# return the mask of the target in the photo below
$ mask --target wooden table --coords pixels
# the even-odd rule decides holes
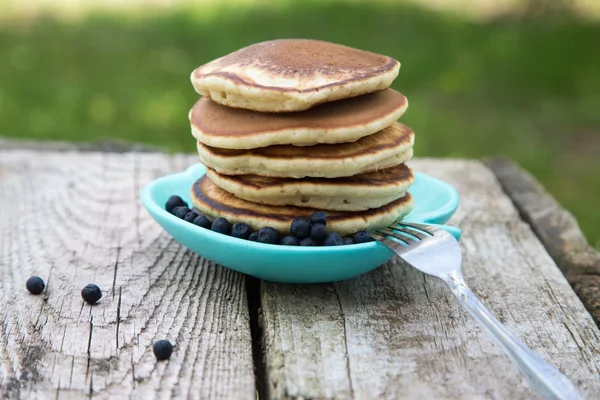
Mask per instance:
[[[261,398],[282,399],[531,399],[530,389],[499,348],[457,304],[441,282],[395,261],[359,278],[333,284],[289,285],[260,282],[207,261],[181,247],[150,218],[138,201],[141,186],[158,176],[182,170],[197,160],[195,156],[145,152],[97,152],[60,144],[49,150],[23,148],[21,144],[0,142],[0,389],[6,398],[39,399],[76,399],[90,397],[108,399],[249,399]],[[489,161],[417,159],[410,166],[452,183],[461,195],[461,206],[451,222],[461,227],[465,278],[489,309],[530,347],[565,373],[587,398],[600,398],[600,256],[586,242],[573,219],[529,176],[508,161]],[[165,337],[176,345],[169,362],[156,362],[151,344]],[[90,282],[101,286],[104,296],[95,307],[81,302],[80,289]],[[23,286],[30,275],[41,275],[48,285],[45,294],[38,296],[30,295]]]

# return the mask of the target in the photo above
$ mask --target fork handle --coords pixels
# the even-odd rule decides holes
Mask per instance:
[[[442,277],[458,300],[467,310],[488,332],[502,348],[513,363],[517,366],[528,382],[532,389],[536,391],[543,399],[581,399],[577,390],[565,375],[545,361],[520,341],[503,326],[483,305],[469,288],[461,275],[452,274]]]

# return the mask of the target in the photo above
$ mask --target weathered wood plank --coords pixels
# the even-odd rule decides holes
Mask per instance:
[[[273,399],[325,398],[386,399],[406,398],[425,399],[530,399],[532,394],[526,383],[502,352],[458,305],[442,283],[395,260],[365,276],[333,284],[302,286],[264,283],[262,289],[262,316],[265,341],[266,379],[269,392]],[[466,280],[490,310],[528,345],[570,377],[588,398],[594,398],[600,391],[600,332],[562,274],[528,225],[521,220],[509,197],[505,195],[492,172],[479,162],[457,161],[415,160],[410,164],[415,168],[441,178],[453,184],[461,194],[461,206],[451,222],[463,228],[463,267]]]
[[[538,237],[564,274],[592,316],[600,327],[600,253],[589,245],[575,218],[541,187],[531,175],[509,160],[496,159],[490,160],[486,163],[496,175],[506,192],[512,199],[522,218],[530,224]]]
[[[20,151],[0,151],[0,305],[0,392],[11,398],[84,398],[88,396],[110,399],[230,398],[254,399],[255,387],[247,301],[243,276],[205,261],[178,245],[148,216],[138,200],[139,192],[144,183],[163,174],[181,170],[196,161],[195,157],[132,153],[128,154]],[[163,337],[175,344],[174,354],[168,362],[157,363],[152,352],[152,344]],[[92,281],[100,286],[104,296],[93,308],[81,301],[80,289]],[[24,289],[25,280],[32,275],[41,275],[48,285],[44,296],[32,296]]]

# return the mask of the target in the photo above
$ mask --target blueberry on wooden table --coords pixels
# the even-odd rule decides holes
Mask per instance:
[[[254,242],[258,241],[258,232],[253,232],[248,238],[249,241],[254,241]]]
[[[281,245],[294,246],[299,246],[300,242],[298,238],[294,236],[290,235],[283,238],[282,238],[279,244]]]
[[[176,195],[172,195],[167,201],[165,205],[165,209],[170,213],[172,213],[174,209],[174,208],[182,206],[187,207],[188,205],[182,198]]]
[[[45,288],[45,284],[43,280],[38,276],[31,276],[26,282],[26,287],[29,292],[33,294],[40,294],[44,289]]]
[[[171,343],[167,340],[160,340],[155,342],[153,346],[153,351],[157,360],[161,361],[169,359],[173,351],[173,347]]]
[[[314,212],[310,217],[310,223],[313,225],[317,224],[321,224],[326,225],[327,219],[327,215],[323,212]]]
[[[183,219],[186,215],[192,211],[192,210],[185,206],[178,206],[180,207],[175,207],[173,210],[173,214],[179,218]]]
[[[101,297],[102,299],[102,293],[100,289],[97,285],[93,284],[88,284],[82,289],[81,294],[82,297],[84,301],[91,305],[94,305]]]
[[[258,235],[258,239],[257,241],[261,243],[274,244],[278,244],[280,240],[280,236],[279,232],[275,229],[270,227],[264,227],[259,230]]]
[[[190,211],[184,218],[185,221],[192,223],[198,216],[198,215],[196,212],[192,211]]]
[[[311,238],[318,244],[321,244],[325,239],[327,236],[326,227],[324,224],[318,223],[311,226],[310,237]]]
[[[211,229],[211,225],[212,225],[211,221],[204,215],[199,215],[191,222],[194,224],[203,228],[207,229]]]
[[[227,219],[223,218],[218,218],[213,221],[213,222],[211,226],[211,230],[222,234],[229,235],[231,230],[231,225],[229,221]]]
[[[300,241],[300,246],[317,246],[317,245],[313,239],[309,237],[305,238]]]
[[[246,239],[249,237],[251,233],[251,229],[247,224],[242,222],[237,222],[239,223],[234,224],[231,229],[231,236],[242,239]]]
[[[311,225],[309,220],[305,218],[297,218],[292,221],[290,227],[290,231],[292,235],[299,239],[303,239],[309,236],[310,234]]]
[[[324,241],[323,245],[326,246],[340,246],[344,244],[344,239],[337,233],[331,233],[329,234],[328,234]]]
[[[355,244],[366,243],[372,240],[369,233],[365,231],[361,231],[361,232],[356,233],[353,238]]]

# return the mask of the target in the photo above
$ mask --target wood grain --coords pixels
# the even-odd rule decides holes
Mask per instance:
[[[270,397],[275,399],[327,398],[346,399],[529,399],[533,396],[526,383],[502,352],[458,305],[443,283],[395,260],[369,274],[340,283],[304,286],[264,283],[262,287],[262,318],[265,342],[266,382]],[[466,280],[490,310],[512,331],[531,348],[560,369],[579,387],[586,398],[594,398],[600,391],[600,332],[548,253],[506,195],[492,172],[481,163],[474,161],[415,160],[410,166],[453,183],[461,195],[461,206],[451,222],[463,229],[463,268]]]
[[[522,218],[532,226],[534,231],[564,274],[587,309],[593,316],[598,326],[600,326],[600,253],[589,245],[574,216],[564,209],[536,181],[531,175],[509,160],[501,159],[490,160],[486,163],[495,173],[507,194],[511,197]]]
[[[108,399],[232,398],[255,399],[255,388],[248,308],[243,276],[208,262],[181,247],[150,218],[138,201],[141,186],[154,178],[173,171],[179,171],[196,161],[195,157],[154,154],[39,151],[13,150],[0,151],[0,302],[0,392],[7,398],[47,399],[77,399],[90,397]],[[176,346],[173,355],[168,362],[155,362],[151,344],[164,337]],[[87,283],[96,283],[102,288],[103,298],[93,307],[82,302],[80,291]],[[40,275],[48,287],[42,296],[30,295],[25,289],[25,280],[32,275]]]

